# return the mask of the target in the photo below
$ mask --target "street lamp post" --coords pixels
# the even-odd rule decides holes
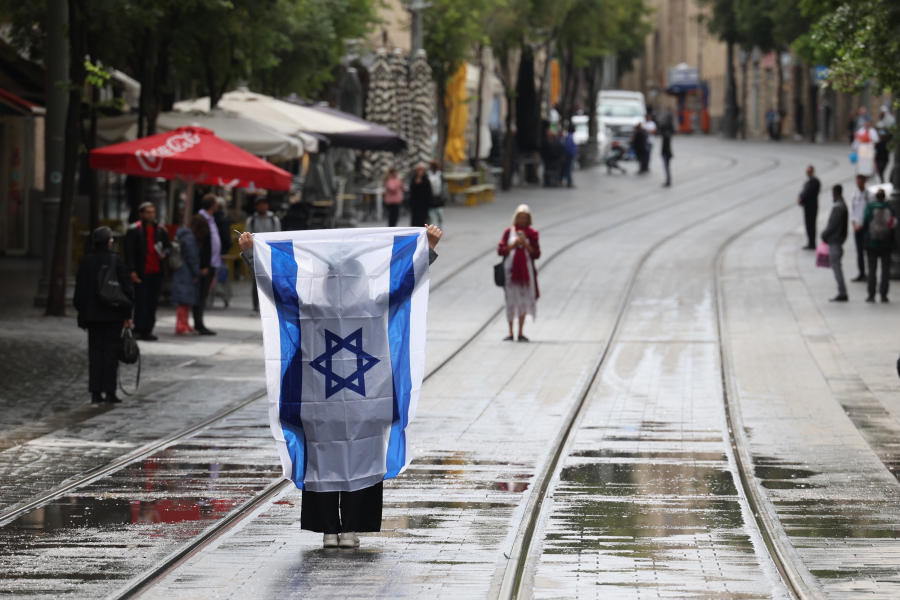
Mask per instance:
[[[413,0],[407,8],[411,15],[411,61],[415,56],[417,51],[423,48],[423,35],[422,12],[433,5],[429,2],[425,2],[422,0]]]

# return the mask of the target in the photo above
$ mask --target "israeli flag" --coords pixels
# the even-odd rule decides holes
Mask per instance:
[[[279,232],[254,235],[254,264],[260,297],[270,421],[285,475],[301,489],[316,491],[356,491],[403,473],[411,459],[406,428],[414,417],[424,373],[426,319],[429,277],[428,243],[424,228],[375,228]]]

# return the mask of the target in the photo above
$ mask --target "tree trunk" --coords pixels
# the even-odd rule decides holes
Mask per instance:
[[[436,85],[436,109],[438,125],[437,140],[437,150],[438,156],[437,158],[442,170],[444,169],[445,152],[445,148],[447,137],[447,111],[445,103],[446,89],[446,80],[439,76]]]
[[[775,132],[777,139],[780,140],[783,129],[783,124],[786,113],[784,105],[784,96],[783,92],[784,78],[783,67],[781,59],[781,50],[775,52],[776,68],[776,93],[777,95],[776,100],[777,110],[779,117]]]
[[[815,78],[811,76],[811,65],[805,65],[805,72],[807,73],[808,81],[807,90],[808,106],[805,112],[805,122],[804,127],[808,135],[810,144],[816,142],[818,126],[817,112],[818,104],[818,86],[816,85]]]
[[[477,170],[480,156],[481,133],[483,114],[483,100],[481,96],[484,86],[484,59],[483,61],[484,48],[484,44],[479,44],[478,51],[478,57],[479,73],[478,86],[476,94],[478,102],[476,116],[475,147],[471,160],[472,168]]]
[[[725,112],[723,126],[723,132],[725,137],[729,139],[735,139],[737,128],[737,104],[734,59],[734,44],[729,42],[726,46],[727,51],[726,68]]]
[[[747,124],[749,116],[748,111],[748,74],[749,52],[746,52],[742,67],[741,98],[741,105],[743,109],[741,113],[740,126],[741,139],[747,139]]]
[[[93,169],[88,168],[90,208],[89,227],[91,232],[99,226],[99,190],[98,173]],[[99,95],[100,91],[97,86],[91,86],[91,104],[90,123],[87,142],[87,148],[90,150],[96,148],[98,118],[97,113],[97,105],[99,102]]]
[[[598,149],[597,145],[598,137],[597,104],[597,98],[602,77],[602,68],[603,62],[599,57],[593,57],[585,70],[584,77],[587,88],[587,97],[586,108],[589,119],[588,123],[589,135],[587,146],[584,156],[586,166],[595,164],[604,157],[598,157]]]
[[[68,110],[66,119],[65,156],[61,195],[51,267],[48,302],[46,312],[47,316],[65,316],[66,276],[67,259],[69,248],[69,240],[72,227],[72,216],[81,126],[80,119],[82,91],[85,79],[84,59],[85,55],[82,39],[82,25],[80,12],[77,0],[69,0],[69,33],[71,53],[71,75]]]

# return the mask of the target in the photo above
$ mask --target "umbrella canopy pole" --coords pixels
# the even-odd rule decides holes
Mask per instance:
[[[183,224],[188,226],[193,213],[192,207],[193,201],[193,181],[189,180],[186,183],[186,192],[184,204],[184,209]]]

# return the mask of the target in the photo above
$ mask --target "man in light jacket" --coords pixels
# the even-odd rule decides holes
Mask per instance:
[[[848,231],[848,210],[842,196],[842,185],[834,185],[833,190],[833,205],[827,226],[821,235],[822,240],[828,244],[831,264],[838,287],[838,295],[830,300],[834,302],[845,302],[849,300],[842,271],[841,261],[843,252],[842,247],[847,237]]]
[[[865,187],[867,179],[865,175],[858,174],[856,178],[857,189],[851,201],[850,214],[851,223],[853,227],[855,243],[857,254],[858,276],[851,281],[857,282],[867,282],[866,269],[865,233],[863,227],[864,216],[867,205],[873,201],[874,199],[871,193],[867,191]]]
[[[269,210],[268,198],[264,195],[259,195],[255,198],[254,205],[255,211],[247,220],[245,226],[245,232],[252,234],[257,233],[279,232],[282,231],[280,219]],[[258,290],[255,282],[252,282],[251,288],[252,292],[253,309],[254,313],[259,311],[259,303]]]

